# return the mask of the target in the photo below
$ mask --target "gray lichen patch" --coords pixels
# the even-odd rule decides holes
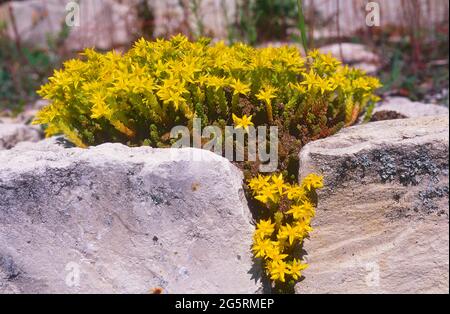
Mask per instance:
[[[447,206],[447,210],[438,203],[443,203],[448,202],[449,194],[449,189],[448,184],[447,186],[435,187],[431,186],[423,191],[419,191],[418,196],[418,201],[416,206],[414,206],[413,210],[418,211],[425,214],[435,214],[439,216],[443,216],[449,219],[449,212]]]
[[[345,186],[379,184],[388,184],[399,187],[403,192],[399,193],[398,188],[394,194],[386,197],[392,200],[391,210],[385,216],[390,219],[408,218],[413,217],[419,219],[425,215],[435,215],[448,218],[448,206],[444,205],[448,198],[448,153],[436,152],[432,148],[424,146],[410,151],[400,147],[394,147],[362,152],[354,155],[341,157],[336,170],[332,172],[333,176],[328,175],[328,185],[332,185],[336,191]]]
[[[402,196],[398,195],[399,199],[395,201],[400,206],[392,206],[392,210],[386,213],[386,216],[391,222],[399,219],[422,220],[431,215],[442,217],[448,220],[449,218],[449,211],[448,204],[449,190],[448,185],[436,186],[432,185],[420,190],[410,192],[413,196],[414,200],[408,207],[408,202],[402,201],[402,199],[409,193],[406,193]]]
[[[388,151],[374,152],[373,156],[379,163],[378,171],[380,178],[384,183],[398,179],[401,184],[405,186],[412,185],[418,185],[422,177],[429,177],[432,181],[437,181],[439,176],[442,171],[448,170],[448,161],[438,163],[434,157],[429,152],[426,148],[422,147],[415,151],[409,151],[407,152],[397,149],[387,152]]]
[[[394,148],[391,150],[376,150],[351,156],[343,157],[335,173],[333,180],[336,184],[354,180],[359,181],[367,177],[374,178],[378,178],[379,182],[385,183],[397,181],[404,186],[414,185],[418,185],[421,180],[428,179],[434,182],[438,182],[439,175],[448,173],[448,162],[444,156],[439,161],[425,148],[420,148],[416,151],[404,151],[400,149]],[[370,175],[376,173],[376,177]]]
[[[19,268],[16,264],[13,259],[10,255],[5,255],[0,253],[0,277],[8,281],[12,281],[16,279],[21,273],[20,269]]]

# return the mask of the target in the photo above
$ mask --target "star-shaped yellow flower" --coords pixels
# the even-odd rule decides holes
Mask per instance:
[[[277,196],[276,194],[277,192],[272,185],[270,185],[265,187],[255,196],[255,200],[256,199],[263,203],[267,204],[269,201],[269,200],[273,202],[273,203],[277,203]]]
[[[255,253],[255,257],[262,257],[262,258],[266,256],[266,252],[271,249],[271,248],[273,244],[272,244],[270,239],[260,239],[254,242],[252,249]]]
[[[281,197],[282,194],[283,196],[283,189],[285,186],[285,185],[282,173],[278,176],[274,175],[273,174],[271,178],[273,185],[277,190]]]
[[[250,86],[251,85],[242,83],[239,79],[235,79],[230,85],[234,90],[233,95],[240,95],[238,94],[247,95],[250,91]]]
[[[227,79],[223,77],[213,76],[209,76],[207,79],[207,86],[212,87],[214,87],[216,92],[221,88],[225,86],[227,82]]]
[[[249,184],[248,184],[250,188],[253,192],[255,195],[259,191],[265,187],[269,185],[270,176],[261,176],[259,173],[258,177],[252,178],[253,179],[249,180]]]
[[[278,238],[281,239],[288,239],[290,245],[292,245],[297,238],[299,238],[299,235],[298,230],[296,226],[292,227],[290,224],[286,224],[286,225],[281,227],[279,232],[278,234]]]
[[[93,104],[91,116],[92,118],[97,119],[103,117],[109,117],[112,115],[112,111],[110,107],[106,104],[106,96],[102,96],[102,94],[100,93],[94,93],[92,96],[91,100]]]
[[[280,245],[278,241],[273,241],[272,244],[273,244],[271,248],[266,252],[266,258],[270,259],[273,261],[280,261],[288,257],[288,254],[283,254],[281,250]]]
[[[287,189],[286,193],[289,200],[293,200],[298,201],[302,199],[306,196],[304,188],[297,185],[292,185],[294,186],[288,186]]]
[[[323,176],[320,176],[316,174],[311,174],[304,178],[304,179],[302,182],[302,184],[306,189],[310,191],[313,189],[318,189],[323,188]]]
[[[270,275],[272,280],[280,280],[281,282],[285,282],[285,275],[289,274],[289,267],[287,263],[281,260],[277,261],[272,261],[270,264]]]
[[[256,231],[255,232],[257,236],[258,237],[262,239],[263,238],[267,236],[271,236],[275,230],[275,224],[272,223],[270,219],[266,220],[260,220],[256,227]]]
[[[293,205],[289,211],[287,211],[288,214],[292,214],[294,219],[301,219],[301,218],[314,216],[315,211],[313,206],[309,201],[305,201],[303,204],[299,205]]]
[[[306,264],[301,264],[301,262],[296,259],[295,258],[289,266],[289,273],[295,281],[296,280],[297,280],[302,276],[301,271],[307,268],[309,266]]]
[[[232,116],[235,126],[236,129],[242,128],[247,131],[249,126],[253,126],[254,125],[253,122],[251,122],[252,115],[248,116],[244,114],[242,118],[237,117],[235,114],[232,114]]]
[[[303,73],[304,79],[300,84],[302,85],[306,85],[307,86],[307,90],[309,91],[314,88],[317,84],[317,76],[315,72],[311,69],[309,73]]]
[[[328,54],[321,54],[321,60],[320,60],[323,65],[328,66],[332,68],[334,68],[342,63],[332,56],[331,52],[328,53]]]
[[[277,89],[270,86],[267,86],[267,87],[263,89],[256,95],[257,99],[258,99],[265,102],[270,105],[273,98],[276,98],[276,93]]]

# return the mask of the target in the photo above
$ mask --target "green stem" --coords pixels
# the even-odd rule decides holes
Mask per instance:
[[[226,99],[224,90],[222,89],[224,88],[220,88],[217,93],[219,101],[219,106],[221,113],[225,115],[227,114],[227,110],[228,108]]]
[[[267,102],[266,104],[267,118],[270,125],[273,121],[273,113],[272,106],[270,102]]]
[[[308,50],[308,45],[306,31],[306,26],[303,11],[303,5],[302,0],[297,0],[298,8],[298,19],[299,19],[298,23],[298,27],[300,31],[301,35],[302,44],[305,51],[305,54]]]
[[[239,100],[239,96],[238,94],[234,94],[232,97],[232,113],[237,114],[237,108]]]

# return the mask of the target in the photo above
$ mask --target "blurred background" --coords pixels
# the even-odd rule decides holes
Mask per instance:
[[[368,26],[366,19],[368,14],[367,5],[370,1],[356,0],[137,0],[40,0],[0,1],[0,116],[13,118],[27,110],[33,111],[43,105],[35,91],[64,60],[74,57],[84,48],[93,47],[101,51],[113,49],[125,52],[137,38],[144,37],[148,39],[167,38],[175,34],[182,33],[193,39],[203,36],[232,43],[242,41],[254,46],[276,46],[286,44],[298,45],[300,50],[316,48],[332,54],[346,63],[363,69],[380,78],[384,86],[379,92],[382,97],[401,96],[411,100],[448,106],[449,55],[448,46],[449,1],[445,0],[383,0],[373,1],[380,9],[379,26]],[[299,15],[299,6],[303,14],[304,24]],[[306,36],[302,42],[301,29]]]

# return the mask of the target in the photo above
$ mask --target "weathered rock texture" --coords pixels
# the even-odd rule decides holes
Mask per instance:
[[[129,44],[137,30],[137,13],[135,9],[137,0],[118,1],[110,0],[87,0],[79,1],[76,9],[65,0],[28,0],[26,1],[10,1],[0,6],[0,19],[6,21],[7,28],[6,33],[12,38],[17,40],[16,31],[20,39],[39,47],[47,48],[48,38],[58,38],[64,24],[68,21],[69,35],[65,43],[68,48],[74,50],[81,50],[88,47],[96,47],[100,49],[110,49]],[[16,29],[13,28],[12,12]],[[77,16],[77,22],[73,19]]]
[[[77,50],[82,48],[95,46],[104,49],[114,48],[128,44],[130,39],[136,37],[136,33],[139,32],[136,6],[141,0],[85,0],[79,1],[80,7],[80,26],[71,26],[67,42],[68,47]],[[37,45],[46,45],[48,36],[57,37],[68,13],[74,12],[69,6],[66,11],[67,0],[27,0],[25,1],[10,1],[0,6],[0,20],[7,21],[7,33],[12,39],[16,37],[10,18],[9,7],[11,7],[16,24],[17,31],[21,39]],[[316,21],[314,28],[314,38],[324,38],[351,37],[356,31],[368,28],[366,19],[369,12],[364,6],[368,3],[363,1],[305,0],[304,5],[307,18],[312,17],[309,12],[315,12],[314,18],[325,21],[321,23]],[[152,24],[154,28],[153,37],[166,36],[187,30],[187,23],[194,32],[198,32],[197,21],[189,5],[190,1],[170,0],[147,0],[151,12],[154,17]],[[239,16],[236,11],[236,0],[203,0],[198,2],[198,12],[201,18],[205,34],[216,38],[227,39],[228,35],[227,29],[234,23],[238,22]],[[404,8],[399,1],[385,0],[378,0],[381,16],[380,22],[382,27],[393,26],[409,29],[417,16],[407,13],[412,7]],[[448,22],[448,0],[420,0],[412,6],[419,6],[420,18],[427,20],[426,26],[431,28]],[[339,29],[335,22],[339,11]],[[298,30],[294,25],[292,32],[297,34]],[[391,38],[391,40],[402,40],[402,38]],[[290,22],[295,25],[295,20]],[[180,4],[184,4],[184,10]]]
[[[411,118],[430,116],[445,115],[449,114],[448,108],[440,105],[433,104],[429,104],[418,102],[414,102],[404,97],[390,97],[385,100],[376,106],[373,111],[374,114],[381,111],[393,111],[406,117]]]
[[[334,136],[308,144],[300,152],[300,177],[312,172],[324,173],[326,188],[318,193],[319,201],[316,219],[313,224],[315,229],[304,246],[310,266],[304,273],[306,279],[296,286],[297,293],[449,293],[449,207],[448,203],[449,185],[449,121],[447,116],[375,122],[346,129]]]
[[[106,144],[86,150],[76,148],[64,149],[45,141],[31,148],[27,145],[20,145],[12,150],[0,152],[0,293],[20,292],[25,293],[147,293],[151,288],[160,287],[169,293],[253,293],[261,291],[256,279],[250,251],[253,228],[243,193],[241,172],[225,159],[210,152],[192,149],[175,149],[129,148],[119,144]],[[192,161],[193,156],[201,157],[201,161]]]
[[[41,132],[36,128],[22,124],[8,123],[0,123],[0,150],[9,149],[13,147],[19,143],[24,141],[35,142],[39,141],[42,137]]]

